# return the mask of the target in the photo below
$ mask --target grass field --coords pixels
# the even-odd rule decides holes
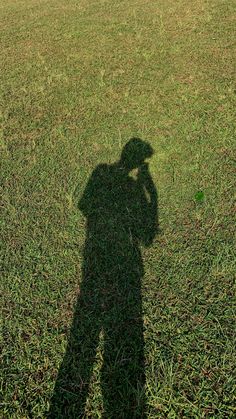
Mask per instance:
[[[0,3],[0,95],[1,189],[2,278],[1,283],[3,323],[1,337],[1,418],[136,418],[235,418],[235,265],[234,241],[235,131],[235,5],[233,0],[114,0],[5,0]],[[138,137],[150,144],[154,152],[149,164],[152,178],[158,193],[159,234],[141,246],[142,258],[130,248],[119,223],[112,226],[114,237],[110,240],[106,233],[110,218],[99,231],[100,243],[110,258],[106,287],[93,283],[86,285],[85,265],[103,281],[101,253],[90,253],[92,266],[85,257],[86,217],[77,206],[94,169],[117,162],[126,143],[133,137]],[[116,311],[99,326],[93,303],[97,290],[115,302]],[[92,333],[97,333],[95,360],[88,365],[87,357]],[[139,275],[140,285],[132,288],[136,293],[129,292],[136,267],[143,265],[144,274]],[[117,231],[124,242],[124,255],[116,258],[115,235]],[[123,334],[116,329],[132,311],[133,320]],[[123,298],[120,307],[115,280],[118,274],[122,279]],[[127,353],[136,354],[126,370],[126,358],[121,355],[122,344],[127,345]],[[84,405],[78,404],[78,393],[87,383]],[[113,202],[109,194],[103,197],[108,210]],[[72,353],[69,349],[77,334],[77,339]],[[107,285],[112,276],[113,290]],[[59,407],[60,398],[67,407]],[[84,297],[86,309],[80,308]],[[57,393],[62,381],[62,393]]]

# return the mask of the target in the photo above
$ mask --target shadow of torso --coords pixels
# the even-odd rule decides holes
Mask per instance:
[[[101,281],[108,280],[107,286],[117,283],[121,287],[123,283],[120,282],[122,278],[128,282],[129,275],[133,269],[139,271],[139,275],[143,275],[143,267],[140,249],[140,242],[145,242],[145,215],[146,199],[144,191],[139,186],[138,182],[134,180],[131,176],[125,175],[117,166],[100,165],[93,174],[79,204],[79,208],[87,218],[87,233],[84,254],[85,269],[84,278],[96,275],[96,281]],[[128,274],[125,279],[123,276],[125,272]]]

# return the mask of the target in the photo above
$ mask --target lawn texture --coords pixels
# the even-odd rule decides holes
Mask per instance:
[[[141,302],[131,295],[130,307],[138,307],[142,321],[143,337],[139,334],[136,345],[142,345],[143,369],[145,376],[145,411],[141,408],[144,388],[134,389],[124,373],[116,392],[112,381],[113,412],[104,397],[102,372],[106,343],[103,329],[99,329],[96,354],[90,375],[83,416],[89,418],[229,418],[235,418],[235,238],[234,234],[235,214],[235,6],[233,0],[158,0],[62,0],[5,0],[0,3],[0,92],[1,202],[1,256],[2,260],[1,291],[2,326],[1,331],[1,418],[46,418],[68,349],[75,318],[79,318],[78,297],[83,289],[86,233],[86,217],[79,204],[91,176],[98,167],[110,167],[118,161],[126,143],[134,136],[145,141],[155,150],[150,160],[149,169],[158,194],[158,234],[140,247],[143,273],[139,273]],[[128,411],[120,402],[122,391],[133,400]],[[113,253],[112,262],[115,273],[122,264],[122,254],[117,259]],[[71,374],[78,374],[78,362],[70,359]],[[130,266],[141,265],[140,259],[131,252]],[[71,409],[70,417],[79,418],[78,411]],[[121,338],[110,333],[112,344]],[[127,312],[121,309],[119,323]],[[127,262],[126,239],[123,253]],[[101,234],[101,246],[107,239]],[[91,318],[85,316],[84,321],[91,322]],[[133,366],[138,368],[138,357]],[[114,356],[109,348],[112,363]]]

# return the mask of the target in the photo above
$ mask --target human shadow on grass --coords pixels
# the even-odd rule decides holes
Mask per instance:
[[[151,246],[158,229],[157,192],[150,174],[146,159],[152,156],[153,150],[149,144],[137,138],[132,138],[124,147],[119,161],[113,164],[100,164],[92,173],[78,206],[87,220],[87,232],[83,255],[83,274],[78,300],[75,311],[66,353],[57,377],[48,418],[82,418],[93,417],[86,402],[88,398],[96,355],[101,336],[103,340],[102,350],[103,358],[100,374],[100,381],[103,399],[103,418],[145,418],[145,385],[144,348],[141,283],[144,272],[140,246]],[[136,177],[131,177],[130,172],[136,169]]]

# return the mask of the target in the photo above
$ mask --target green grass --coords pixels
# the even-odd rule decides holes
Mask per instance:
[[[146,417],[151,418],[235,418],[235,285],[234,281],[235,265],[234,242],[235,94],[234,1],[151,0],[79,0],[5,0],[0,6],[0,97],[1,103],[0,124],[2,204],[1,209],[2,260],[3,264],[1,284],[3,324],[2,329],[1,418],[46,418],[62,361],[68,356],[67,343],[71,338],[71,326],[78,296],[83,289],[84,243],[86,235],[86,221],[77,204],[94,169],[101,163],[111,164],[119,159],[123,147],[131,137],[141,137],[156,150],[150,162],[150,170],[157,189],[160,231],[150,246],[141,248],[145,274],[142,280],[142,303],[144,330],[144,361],[146,380]],[[113,382],[110,391],[114,401],[113,412],[102,389],[106,380],[103,358],[108,354],[114,364],[112,349],[106,350],[106,339],[101,331],[86,404],[85,417],[99,418],[105,416],[130,417],[130,411],[121,406],[119,391],[115,396]],[[135,402],[132,406],[133,417],[145,417],[140,408],[144,393],[135,392]],[[127,402],[134,396],[124,373],[121,383]],[[121,348],[115,329],[110,342]],[[73,374],[78,374],[78,364],[70,360]],[[116,271],[119,262],[112,256],[112,262]],[[88,320],[87,335],[94,325],[88,325],[94,315]],[[134,375],[139,365],[134,363]],[[129,302],[125,295],[126,308]]]

